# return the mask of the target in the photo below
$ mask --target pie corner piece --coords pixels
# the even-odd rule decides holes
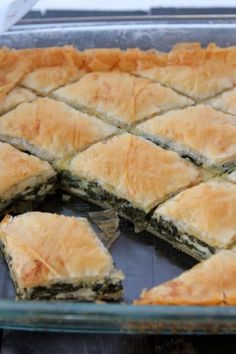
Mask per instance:
[[[14,217],[7,215],[0,224],[0,244],[10,270],[11,276],[15,285],[18,298],[24,300],[60,300],[93,301],[101,300],[108,301],[117,301],[121,299],[123,291],[122,285],[123,273],[115,267],[111,256],[98,237],[86,219],[41,212],[29,212]]]
[[[134,301],[134,304],[139,305],[199,305],[203,306],[236,305],[236,288],[234,279],[236,274],[236,253],[229,250],[223,250],[207,260],[203,261],[179,276],[149,290],[143,290],[139,299]]]
[[[40,160],[39,158],[29,155],[18,150],[9,144],[0,142],[0,215],[3,215],[7,211],[11,210],[15,212],[37,204],[39,202],[48,194],[52,193],[55,189],[57,177],[55,172],[48,162]]]
[[[147,229],[152,233],[172,244],[175,247],[190,255],[198,260],[206,259],[223,249],[232,249],[235,245],[235,233],[236,223],[235,219],[236,197],[236,184],[218,177],[206,181],[183,191],[156,208],[151,218]]]
[[[97,143],[76,155],[62,167],[61,176],[61,180],[62,188],[70,192],[101,206],[106,207],[110,206],[116,209],[120,215],[130,220],[135,224],[144,225],[151,210],[170,196],[183,189],[198,182],[203,178],[202,171],[191,163],[180,157],[175,152],[167,151],[144,139],[128,133],[124,133],[110,138],[105,141]],[[159,161],[158,165],[155,161]]]

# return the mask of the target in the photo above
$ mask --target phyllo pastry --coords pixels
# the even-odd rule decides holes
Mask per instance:
[[[31,202],[35,203],[41,201],[45,195],[53,191],[55,186],[56,178],[56,174],[52,168],[47,162],[43,161],[36,157],[31,156],[16,149],[8,144],[0,143],[0,212],[1,216],[6,210],[17,210],[23,206],[21,205],[27,202]]]
[[[0,97],[4,96],[12,90],[19,82],[22,78],[29,70],[30,66],[30,62],[29,58],[24,57],[14,50],[0,49]]]
[[[182,110],[171,111],[162,115],[153,118],[135,127],[134,132],[141,135],[162,146],[170,148],[177,152],[182,156],[193,160],[196,164],[211,168],[216,171],[223,172],[232,169],[236,164],[236,117],[218,111],[206,105],[197,105],[199,106],[189,107]]]
[[[152,216],[148,228],[149,231],[172,244],[175,247],[185,252],[198,260],[207,258],[222,249],[230,249],[235,246],[236,224],[235,212],[236,204],[236,186],[235,184],[220,178],[214,178],[191,188],[187,189],[158,207]]]
[[[76,110],[64,103],[47,98],[37,98],[34,102],[21,104],[16,109],[9,112],[0,118],[0,140],[8,142],[20,149],[31,153],[41,158],[49,161],[53,161],[64,157],[71,153],[81,150],[89,145],[115,133],[117,130],[114,126],[106,124],[96,117],[89,116]]]
[[[96,115],[100,118],[122,127],[126,127],[153,115],[153,114],[180,107],[184,107],[193,104],[192,100],[178,94],[174,91],[161,85],[142,78],[138,78],[127,73],[115,71],[111,72],[98,72],[86,74],[77,82],[59,89],[53,92],[53,97],[64,101],[69,104],[90,114]]]
[[[216,109],[231,114],[236,115],[236,88],[233,89],[228,91],[227,91],[220,95],[208,101],[208,105],[209,104]]]
[[[14,108],[21,103],[26,102],[30,102],[36,99],[37,96],[31,91],[27,89],[23,88],[19,86],[17,86],[7,94],[1,96],[0,99],[0,114],[6,113],[7,112]]]
[[[74,81],[78,79],[82,74],[76,66],[65,66],[40,67],[29,73],[24,77],[20,84],[25,87],[30,89],[34,91],[40,95],[48,95],[51,91],[56,89],[66,84]]]
[[[122,295],[122,281],[124,277],[121,271],[117,270],[114,265],[111,256],[97,236],[95,232],[85,218],[78,218],[48,213],[36,212],[30,212],[14,217],[6,216],[0,224],[0,241],[1,247],[7,261],[16,290],[19,299],[55,300],[66,299],[82,301],[107,300],[119,300]]]
[[[178,92],[192,98],[198,102],[215,96],[227,89],[233,88],[236,83],[236,71],[235,66],[228,63],[227,64],[221,61],[213,60],[209,60],[201,65],[169,65],[161,67],[156,66],[152,68],[138,71],[135,73],[143,77],[154,80],[174,89]]]
[[[224,305],[236,305],[236,286],[235,282],[236,272],[236,253],[229,250],[225,250],[218,253],[207,260],[201,262],[189,270],[184,272],[180,276],[173,279],[151,289],[143,291],[139,300],[134,301],[134,304],[141,305],[199,305],[203,306]]]
[[[82,152],[76,155],[69,161],[61,162],[58,168],[62,170],[61,175],[61,184],[64,189],[83,197],[99,205],[106,207],[112,206],[123,216],[129,219],[136,224],[145,224],[147,215],[155,206],[162,202],[175,193],[187,187],[196,183],[203,177],[202,171],[191,163],[179,157],[175,152],[171,152],[158,147],[152,143],[146,140],[131,134],[125,133],[95,144]]]

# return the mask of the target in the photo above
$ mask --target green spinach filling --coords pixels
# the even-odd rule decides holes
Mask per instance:
[[[93,296],[97,299],[109,298],[109,293],[111,299],[113,294],[121,292],[123,288],[120,280],[116,283],[112,283],[110,279],[105,279],[104,283],[97,283],[91,284],[82,282],[76,285],[70,284],[57,283],[53,284],[48,287],[38,286],[30,290],[30,299],[51,299],[55,298],[59,294],[64,294],[67,299],[72,298],[76,298],[76,296],[73,296],[73,293],[81,289],[90,289],[96,294]]]
[[[63,299],[74,299],[82,297],[86,302],[86,296],[77,296],[73,293],[79,290],[84,289],[90,289],[94,292],[92,298],[89,294],[87,301],[102,300],[120,300],[123,290],[122,280],[115,281],[110,278],[105,278],[103,283],[99,282],[90,283],[81,281],[80,283],[75,285],[70,283],[54,283],[47,287],[45,286],[39,286],[27,289],[28,288],[20,289],[17,283],[17,280],[12,267],[12,257],[6,252],[6,248],[4,243],[0,240],[0,247],[4,255],[9,268],[10,268],[10,274],[14,284],[17,294],[20,299],[25,299],[34,300],[38,299],[43,300],[57,299],[57,295],[63,295]]]
[[[189,234],[180,232],[174,224],[160,216],[159,215],[158,219],[154,218],[151,218],[150,223],[150,229],[154,231],[176,247],[181,249],[183,248],[187,248],[192,256],[198,259],[204,259],[217,252],[217,249],[209,245],[204,242],[197,239]]]
[[[221,165],[217,165],[213,164],[211,167],[207,161],[206,157],[200,153],[194,152],[196,153],[191,153],[186,147],[186,150],[176,150],[172,144],[166,140],[160,140],[156,137],[151,135],[145,134],[144,133],[145,138],[162,147],[165,149],[172,150],[176,151],[181,157],[190,161],[200,167],[207,167],[213,170],[213,172],[223,173],[227,172],[228,173],[234,170],[236,166],[236,161],[228,162],[225,163]]]
[[[53,193],[54,189],[56,185],[57,176],[51,177],[45,182],[36,186],[33,188],[29,186],[22,192],[14,197],[9,201],[0,201],[0,217],[8,212],[17,213],[21,213],[36,208],[38,204],[42,202],[45,197],[45,195],[49,193]],[[47,186],[47,193],[44,193],[43,190]]]
[[[109,203],[120,215],[125,217],[131,221],[136,224],[147,224],[147,214],[142,210],[138,208],[133,207],[131,203],[124,199],[118,197],[103,189],[98,183],[94,181],[90,181],[77,177],[73,176],[69,171],[63,171],[61,175],[61,182],[62,186],[75,188],[84,192],[85,192],[89,199],[95,202],[107,204],[105,203]]]

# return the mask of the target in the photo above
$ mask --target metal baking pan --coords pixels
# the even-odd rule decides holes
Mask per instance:
[[[124,304],[103,304],[56,302],[15,302],[14,297],[15,293],[3,257],[0,257],[0,328],[77,332],[98,332],[147,333],[197,333],[201,334],[218,333],[236,333],[236,307],[144,306],[135,306],[131,304],[132,300],[138,298],[141,290],[161,283],[176,276],[193,265],[195,261],[147,232],[135,234],[131,223],[121,219],[120,228],[122,234],[112,249],[112,254],[118,268],[122,269],[126,276],[124,283]],[[0,45],[17,48],[55,46],[72,44],[81,49],[97,47],[113,47],[126,48],[137,47],[145,49],[155,48],[161,50],[168,50],[176,43],[182,41],[200,41],[204,46],[213,41],[222,46],[234,45],[236,41],[236,20],[235,16],[210,16],[184,17],[173,18],[131,19],[123,21],[94,21],[68,24],[49,25],[19,25],[0,37]],[[86,216],[89,211],[99,210],[98,208],[73,196],[69,201],[64,201],[59,192],[55,196],[47,198],[39,209],[77,216],[81,215]]]

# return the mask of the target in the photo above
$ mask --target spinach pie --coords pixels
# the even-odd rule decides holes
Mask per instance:
[[[233,183],[220,178],[214,178],[191,188],[187,189],[159,206],[154,212],[148,226],[149,231],[170,243],[175,247],[185,252],[198,260],[209,258],[213,254],[223,249],[234,249],[236,240],[236,220],[235,216],[236,200],[236,185]]]
[[[204,166],[213,172],[220,173],[230,170],[236,166],[236,117],[216,110],[209,106],[203,104],[179,110],[171,111],[162,115],[159,115],[145,122],[138,125],[134,128],[133,132],[138,134],[152,141],[157,144],[169,149],[174,150],[182,156],[192,160],[195,164]]]
[[[121,271],[117,270],[113,263],[112,258],[86,219],[41,212],[30,212],[13,217],[8,214],[0,224],[0,244],[11,272],[11,276],[14,282],[18,298],[27,300],[71,300],[84,301],[107,300],[120,300],[122,296],[122,281],[124,277]]]
[[[45,195],[54,191],[56,184],[56,174],[52,167],[45,161],[43,161],[36,157],[31,156],[16,149],[11,145],[4,143],[0,143],[0,215],[9,210],[17,211],[22,208],[29,207],[31,203],[35,204],[42,200],[45,196]]]
[[[61,172],[61,185],[63,189],[80,196],[103,207],[113,206],[120,215],[130,220],[135,224],[141,227],[145,225],[149,214],[153,208],[178,192],[186,188],[199,182],[204,176],[204,172],[190,162],[178,156],[175,152],[167,151],[144,139],[128,133],[124,133],[95,144],[74,156],[71,160],[62,161],[57,167]]]
[[[116,71],[110,72],[99,72],[89,73],[83,76],[79,81],[63,87],[53,92],[52,96],[88,113],[97,116],[106,121],[120,127],[128,128],[138,122],[155,114],[171,109],[184,107],[195,103],[190,99],[180,95],[171,89],[145,79],[136,77],[127,73]]]
[[[83,113],[76,110],[64,103],[46,97],[44,98],[37,98],[34,102],[21,104],[13,110],[0,117],[0,140],[7,142],[24,151],[27,151],[39,157],[48,161],[53,162],[79,150],[83,149],[91,144],[115,133],[118,129],[113,126],[103,122],[97,118]]]

